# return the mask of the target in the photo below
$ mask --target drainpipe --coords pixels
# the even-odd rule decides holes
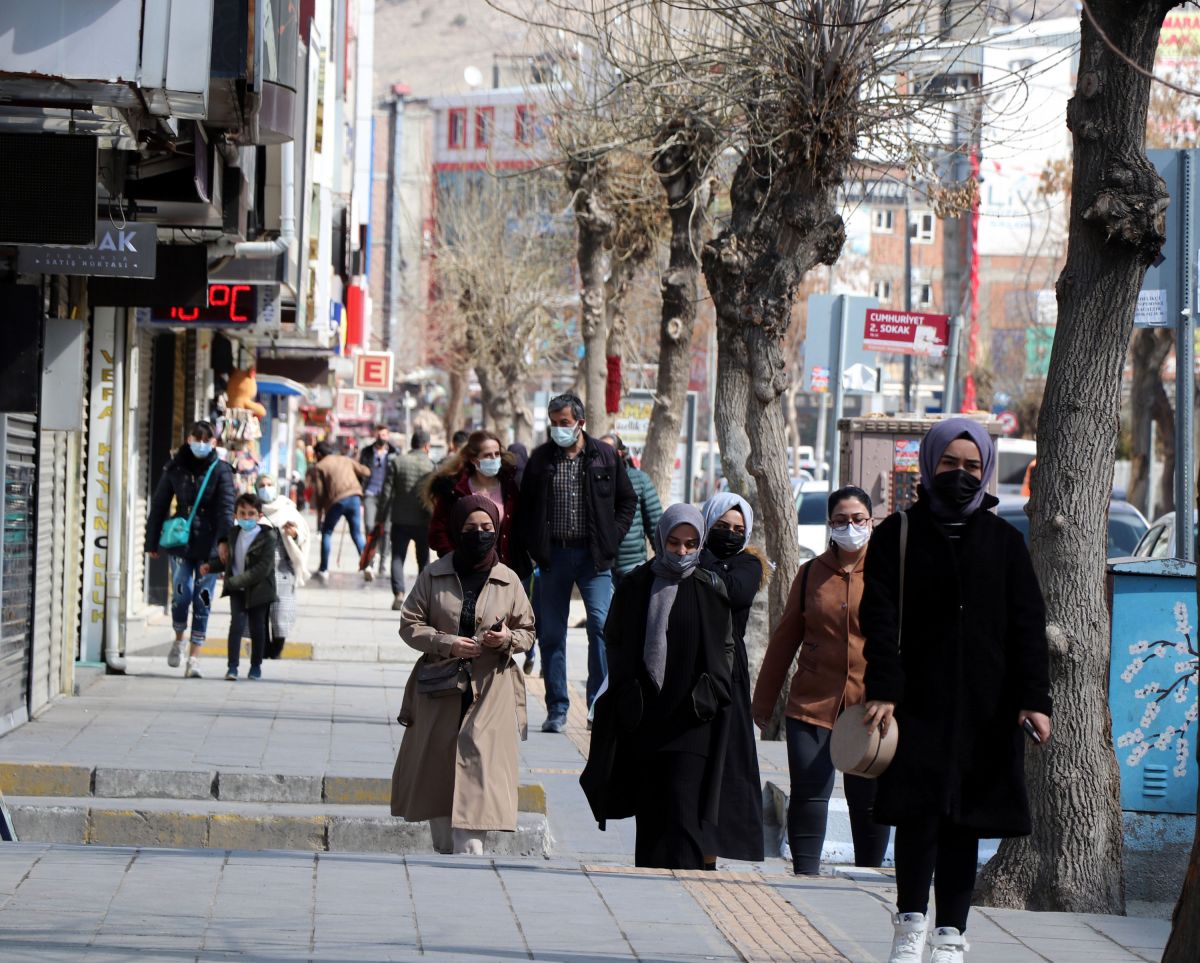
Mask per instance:
[[[281,144],[281,165],[282,195],[281,200],[280,235],[273,240],[240,242],[233,247],[235,256],[251,258],[267,258],[288,254],[296,238],[295,197],[295,163],[294,142],[290,141]]]
[[[112,421],[110,437],[111,453],[109,461],[109,502],[110,508],[105,583],[105,622],[103,639],[105,664],[113,673],[124,674],[126,667],[125,658],[119,654],[121,593],[122,586],[121,563],[124,553],[124,474],[126,456],[124,435],[126,402],[125,383],[128,325],[128,314],[126,310],[114,325]]]

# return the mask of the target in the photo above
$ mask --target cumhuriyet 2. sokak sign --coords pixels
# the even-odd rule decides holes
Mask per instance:
[[[865,317],[863,346],[868,350],[897,354],[916,355],[931,357],[941,357],[945,352],[948,341],[948,315],[912,312],[884,309],[868,309]]]

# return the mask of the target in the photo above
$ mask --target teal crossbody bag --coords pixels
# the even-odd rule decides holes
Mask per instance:
[[[165,550],[185,548],[189,542],[191,526],[195,515],[209,480],[218,463],[218,459],[214,459],[204,477],[191,510],[186,518],[177,516],[167,520],[163,523],[159,540],[159,548]]]

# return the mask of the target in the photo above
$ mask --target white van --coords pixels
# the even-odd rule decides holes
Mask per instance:
[[[1017,494],[1021,492],[1028,466],[1037,457],[1037,441],[1026,439],[999,438],[997,442],[997,452],[998,456],[997,475],[998,493]]]

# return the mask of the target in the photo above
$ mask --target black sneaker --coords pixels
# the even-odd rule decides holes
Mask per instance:
[[[556,714],[548,717],[542,726],[542,732],[549,733],[563,733],[566,728],[566,718],[565,714]]]

